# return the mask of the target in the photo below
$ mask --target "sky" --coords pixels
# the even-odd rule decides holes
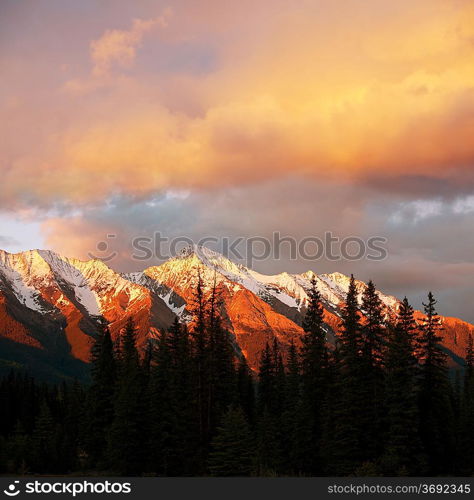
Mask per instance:
[[[353,273],[362,280],[372,279],[383,292],[407,297],[419,308],[428,289],[439,298],[439,312],[474,322],[472,303],[474,288],[474,6],[471,0],[242,0],[238,2],[219,0],[135,0],[1,0],[0,11],[0,248],[13,252],[44,247],[72,257],[116,255],[108,264],[120,271],[140,270],[159,261],[157,255],[144,262],[133,258],[132,239],[160,232],[164,237],[271,238],[275,232],[301,240],[330,232],[338,238],[386,238],[387,257],[382,260],[292,259],[285,248],[279,258],[255,262],[253,268],[266,273],[316,271]],[[99,242],[108,242],[107,252],[102,252]]]

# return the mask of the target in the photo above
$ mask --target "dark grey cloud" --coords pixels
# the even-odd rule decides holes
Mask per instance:
[[[392,176],[385,171],[378,175],[376,174],[369,177],[364,177],[360,182],[377,191],[384,193],[386,197],[390,199],[397,198],[405,199],[420,198],[441,197],[445,199],[451,199],[455,197],[470,194],[474,189],[474,170],[471,165],[471,168],[457,169],[451,169],[447,166],[443,176],[417,175],[401,175],[397,174]]]
[[[0,248],[7,248],[11,246],[18,245],[19,242],[16,239],[9,236],[5,236],[0,234]]]
[[[187,237],[196,242],[205,237],[216,237],[219,241],[208,246],[222,252],[222,238],[226,237],[230,239],[260,237],[271,239],[274,232],[279,232],[282,237],[290,236],[300,241],[308,237],[323,237],[327,231],[340,238],[357,237],[363,240],[376,236],[386,237],[387,258],[381,261],[375,261],[364,258],[358,261],[334,260],[324,257],[317,260],[290,259],[290,245],[282,245],[279,259],[270,258],[262,261],[254,261],[253,267],[258,271],[271,274],[285,271],[296,273],[311,269],[318,273],[338,271],[348,274],[353,273],[362,280],[373,279],[381,290],[399,297],[408,296],[419,309],[429,289],[440,298],[439,312],[448,315],[455,315],[474,322],[474,316],[470,302],[474,288],[471,282],[474,271],[474,233],[472,229],[474,209],[471,213],[470,198],[445,199],[441,197],[427,198],[386,197],[384,193],[368,187],[341,183],[318,182],[302,178],[289,177],[283,180],[233,189],[188,193],[178,192],[158,195],[152,199],[137,201],[129,198],[117,197],[104,206],[83,211],[82,218],[99,240],[112,232],[117,237],[109,241],[109,250],[116,250],[120,255],[110,264],[122,271],[135,271],[161,262],[157,255],[145,261],[133,260],[132,240],[138,237],[153,237],[155,231],[168,238]],[[245,246],[239,245],[244,258],[241,262],[245,264]],[[165,243],[160,249],[166,254],[167,248]],[[90,240],[91,251],[96,240]]]

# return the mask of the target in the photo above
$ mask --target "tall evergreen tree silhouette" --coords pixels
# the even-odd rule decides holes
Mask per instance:
[[[283,434],[283,451],[286,458],[286,467],[291,473],[296,475],[302,473],[307,469],[306,465],[304,452],[307,446],[307,442],[302,442],[306,435],[301,431],[301,427],[306,424],[303,415],[302,401],[301,364],[296,346],[292,339],[288,354],[287,371],[285,383],[284,405],[282,417],[282,427],[286,430]]]
[[[276,368],[275,366],[271,348],[268,342],[267,342],[261,356],[259,368],[258,405],[259,413],[263,413],[266,408],[272,408],[274,399],[275,391],[274,385],[275,383],[275,374]]]
[[[236,373],[234,365],[234,351],[231,341],[229,332],[223,327],[220,315],[220,308],[222,305],[221,291],[218,286],[216,273],[214,273],[213,285],[211,290],[206,313],[206,326],[208,333],[207,363],[208,373],[208,385],[207,408],[208,422],[207,426],[211,437],[213,435],[219,422],[231,403],[235,401],[237,388],[236,383]]]
[[[160,335],[158,344],[153,351],[153,364],[150,375],[150,435],[148,469],[160,475],[165,476],[173,473],[174,468],[175,438],[174,431],[175,417],[173,405],[174,400],[173,385],[171,381],[172,364],[168,338],[180,327],[177,319],[168,331],[163,331]]]
[[[286,387],[287,378],[285,372],[285,365],[283,359],[283,353],[279,341],[275,337],[272,346],[272,352],[274,371],[274,379],[273,386],[274,384],[273,409],[274,413],[280,421],[285,407]]]
[[[345,475],[354,473],[364,460],[366,453],[362,446],[365,429],[363,417],[366,410],[366,392],[364,387],[365,379],[365,368],[362,356],[362,338],[358,294],[355,280],[353,274],[351,277],[345,304],[342,309],[341,333],[337,342],[337,365],[335,375],[334,396],[336,400],[333,411],[334,417],[334,426],[332,430],[332,441],[329,452],[330,460],[328,472],[339,475]]]
[[[206,460],[210,438],[209,417],[209,399],[210,395],[209,380],[209,338],[207,324],[207,302],[205,297],[203,281],[200,268],[198,268],[197,277],[191,308],[191,313],[193,317],[191,331],[193,342],[193,366],[193,375],[196,381],[196,404],[199,434],[198,445],[198,453],[201,471],[204,473],[206,469]]]
[[[422,327],[420,342],[421,372],[419,397],[420,417],[420,434],[424,448],[428,456],[429,473],[439,473],[443,470],[448,472],[451,468],[454,444],[453,427],[453,415],[452,411],[450,387],[447,370],[447,356],[440,344],[442,340],[441,334],[442,328],[441,322],[436,310],[436,300],[430,291],[427,302],[424,306],[425,317]]]
[[[108,454],[112,470],[125,474],[137,475],[144,471],[146,459],[146,449],[147,425],[146,412],[148,396],[144,382],[145,379],[136,345],[136,329],[132,318],[128,319],[121,339],[117,386],[114,401],[114,418],[111,427],[108,450]]]
[[[36,472],[47,472],[49,468],[53,468],[57,467],[57,458],[55,424],[50,407],[46,401],[43,401],[39,414],[36,420],[35,427],[32,438],[32,464]]]
[[[245,357],[242,356],[239,362],[237,373],[237,406],[240,406],[246,418],[247,422],[252,426],[254,425],[256,416],[255,384],[253,375],[246,361]]]
[[[326,402],[328,384],[328,353],[324,320],[324,311],[318,287],[314,276],[311,280],[311,287],[308,292],[308,307],[303,323],[304,334],[302,338],[301,360],[302,382],[302,401],[297,432],[301,434],[298,438],[300,451],[299,466],[303,473],[310,474],[322,473],[323,464],[320,452],[323,422],[323,413]]]
[[[91,367],[92,383],[87,395],[86,426],[84,442],[91,464],[99,465],[103,460],[107,442],[107,438],[113,418],[114,406],[114,392],[117,374],[116,362],[114,358],[114,350],[109,328],[105,320],[100,323],[97,336],[91,350]]]
[[[244,414],[241,408],[230,408],[223,416],[221,425],[217,430],[216,436],[214,437],[209,458],[209,468],[213,476],[249,476],[253,474],[255,470],[255,453],[254,440]]]
[[[61,416],[59,425],[60,433],[59,453],[64,469],[64,473],[75,469],[79,466],[78,457],[81,452],[81,444],[83,440],[84,432],[84,428],[83,424],[86,418],[84,399],[84,390],[76,380],[73,384],[63,383],[61,387]]]
[[[416,342],[415,338],[417,326],[414,317],[414,312],[406,296],[400,306],[395,325],[391,328],[386,357],[386,410],[387,414],[386,423],[387,428],[385,453],[383,459],[383,472],[392,475],[405,475],[420,474],[423,470],[421,459],[421,444],[418,432],[419,427],[418,423],[419,419],[417,400],[418,376],[418,364],[415,355]]]
[[[195,465],[194,458],[196,454],[196,443],[199,437],[195,423],[196,414],[193,398],[193,391],[192,378],[188,375],[191,364],[191,357],[189,335],[186,327],[180,324],[177,317],[168,332],[162,334],[157,348],[154,355],[155,365],[152,370],[150,395],[151,413],[151,443],[150,455],[152,459],[151,470],[166,476],[178,476],[191,474]]]
[[[281,425],[281,388],[277,384],[281,379],[280,353],[277,344],[273,343],[273,347],[267,342],[261,356],[259,371],[258,398],[258,420],[257,424],[258,440],[258,466],[259,474],[264,475],[276,475],[280,469],[282,460]]]
[[[365,380],[362,384],[361,390],[363,394],[362,398],[363,410],[359,417],[363,429],[361,433],[361,446],[364,451],[364,460],[374,462],[376,461],[383,449],[383,431],[385,426],[383,421],[384,409],[384,393],[383,355],[385,328],[383,306],[374,284],[370,279],[362,295],[361,311],[363,315],[361,332],[362,336],[362,357],[363,371]]]
[[[472,475],[474,472],[474,383],[474,355],[473,336],[471,332],[468,335],[466,350],[466,366],[465,368],[460,417],[459,443],[458,448],[460,472],[464,475]]]

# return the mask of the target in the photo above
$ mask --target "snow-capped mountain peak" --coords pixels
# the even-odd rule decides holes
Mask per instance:
[[[343,303],[349,287],[350,277],[338,272],[318,275],[311,270],[301,274],[293,274],[286,272],[273,275],[265,275],[234,262],[223,255],[204,246],[191,245],[186,247],[175,257],[161,265],[146,269],[143,274],[149,279],[156,283],[165,283],[169,286],[183,289],[192,287],[197,281],[198,274],[200,275],[205,287],[210,287],[215,282],[219,285],[224,285],[234,293],[243,288],[248,290],[269,303],[280,303],[287,307],[300,311],[306,306],[308,298],[308,291],[314,278],[323,299],[330,308],[337,308]],[[381,299],[388,308],[396,307],[397,299],[380,293]],[[360,300],[366,284],[357,280],[357,287]],[[143,277],[128,277],[138,283],[143,282]]]
[[[299,310],[306,305],[312,279],[316,280],[317,286],[324,300],[332,307],[337,307],[345,300],[351,278],[339,272],[318,275],[311,270],[301,274],[292,274],[285,272],[273,275],[265,275],[234,262],[223,255],[204,246],[190,245],[181,250],[178,255],[159,266],[150,267],[141,273],[122,275],[117,273],[100,260],[89,260],[85,261],[67,258],[48,250],[34,250],[16,254],[0,251],[0,270],[14,284],[13,288],[20,301],[33,309],[41,311],[45,305],[39,299],[38,288],[51,286],[58,281],[72,287],[79,302],[93,315],[99,315],[108,307],[106,302],[124,291],[131,301],[143,295],[143,288],[160,290],[159,296],[166,300],[171,310],[185,312],[181,304],[169,296],[169,287],[190,288],[194,285],[199,274],[206,288],[215,283],[226,286],[232,293],[245,288],[271,304],[277,301],[288,307]],[[394,308],[399,303],[396,298],[380,293],[381,299],[388,308]],[[357,280],[357,286],[360,296],[365,289],[366,284]]]
[[[85,261],[67,258],[48,250],[33,250],[14,254],[3,251],[0,252],[0,276],[4,275],[4,280],[10,284],[13,292],[19,301],[29,308],[38,312],[48,312],[51,308],[69,303],[74,296],[79,305],[85,308],[91,316],[100,316],[106,311],[111,297],[117,296],[125,291],[132,301],[143,293],[143,289],[123,278],[100,260],[89,260]],[[53,300],[53,290],[61,290],[60,297]]]
[[[176,316],[186,322],[192,319],[191,313],[198,276],[202,278],[204,294],[208,294],[215,282],[222,296],[223,320],[235,339],[235,343],[253,367],[257,367],[260,353],[268,339],[275,338],[284,345],[289,345],[291,339],[297,341],[303,333],[300,326],[306,310],[309,290],[314,279],[323,300],[328,339],[337,332],[340,325],[340,313],[349,287],[350,277],[341,273],[318,274],[311,270],[300,274],[283,273],[268,275],[251,269],[205,247],[193,245],[185,248],[177,256],[158,266],[151,267],[141,272],[121,275],[99,260],[80,260],[67,258],[49,250],[35,250],[14,254],[0,250],[0,337],[29,345],[40,345],[52,352],[63,344],[75,358],[88,361],[91,337],[95,335],[98,318],[104,317],[109,323],[114,336],[118,336],[128,317],[133,317],[138,324],[140,345],[144,346],[171,325]],[[462,356],[464,345],[458,341],[458,337],[465,340],[467,332],[474,329],[465,323],[444,318],[443,324],[449,333],[447,344],[458,356]],[[394,297],[378,292],[388,314],[396,311],[400,302]],[[355,281],[360,300],[367,286],[363,281]]]

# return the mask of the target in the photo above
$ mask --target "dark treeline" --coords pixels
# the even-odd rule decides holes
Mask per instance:
[[[177,322],[140,356],[137,350],[135,328],[131,318],[117,343],[113,344],[107,324],[103,324],[92,351],[92,382],[88,387],[79,384],[41,385],[28,376],[13,373],[0,381],[0,472],[15,473],[102,474],[180,476],[216,475],[221,476],[420,475],[472,475],[474,471],[474,362],[473,339],[469,337],[465,370],[449,378],[446,355],[440,345],[442,329],[431,293],[425,305],[425,318],[421,326],[415,322],[413,309],[405,298],[396,318],[387,319],[372,281],[358,304],[356,282],[352,279],[341,317],[341,331],[334,348],[327,344],[322,303],[315,281],[310,291],[302,344],[283,352],[277,340],[265,346],[257,375],[251,372],[244,359],[236,357],[231,337],[222,326],[219,316],[219,293],[216,285],[207,299],[200,280],[196,287],[193,320],[188,327]]]

